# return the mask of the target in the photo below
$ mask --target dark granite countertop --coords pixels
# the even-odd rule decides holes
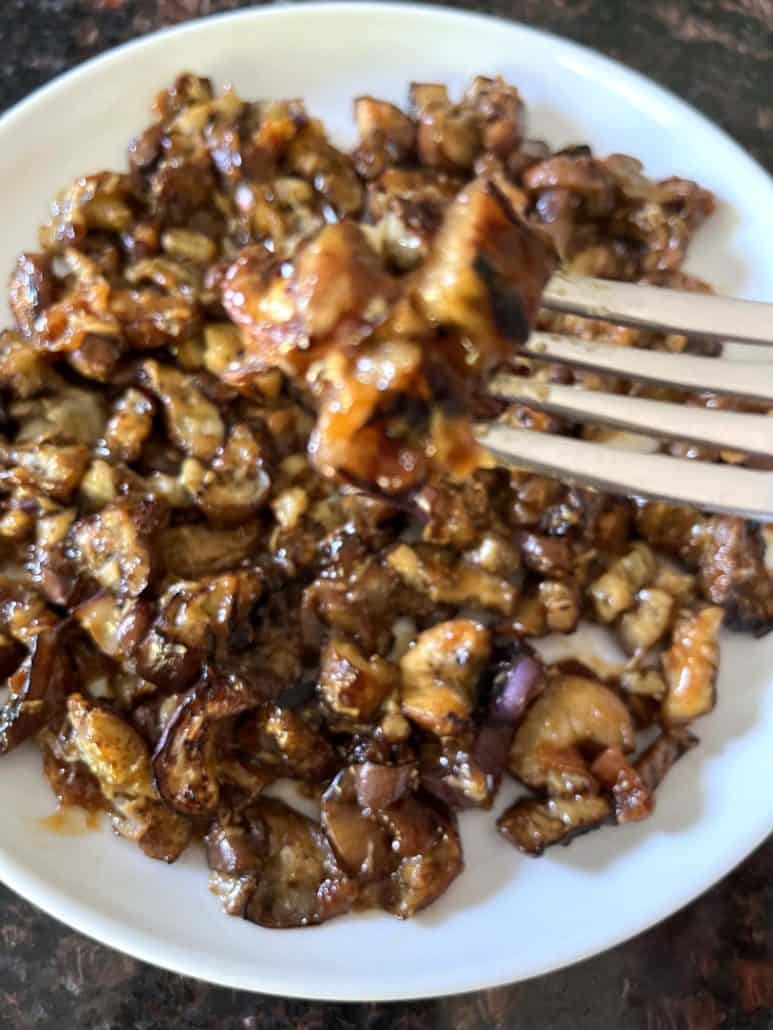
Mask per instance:
[[[571,969],[516,986],[461,997],[401,1005],[329,1005],[289,1001],[223,990],[151,968],[73,933],[0,886],[0,1030],[262,1030],[374,1030],[394,1026],[406,1030],[696,1030],[771,1030],[773,1026],[773,839],[769,841],[738,870],[693,905],[637,939]],[[744,144],[768,169],[773,170],[773,0],[473,0],[454,4],[533,23],[588,44],[642,71],[692,102]],[[249,0],[4,0],[0,6],[0,107],[5,107],[69,67],[130,38],[195,17],[251,5]]]

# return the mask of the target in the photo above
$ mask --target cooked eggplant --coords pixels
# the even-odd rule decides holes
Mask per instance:
[[[396,689],[398,681],[397,670],[378,656],[366,659],[354,645],[342,640],[333,639],[326,646],[322,654],[318,689],[322,698],[336,715],[360,722],[372,720],[377,710],[391,693]]]
[[[28,655],[9,680],[10,695],[0,710],[0,755],[12,750],[41,729],[50,721],[55,721],[58,713],[63,709],[67,694],[73,685],[73,668],[68,655],[60,649],[58,630],[47,630],[34,638]]]
[[[649,818],[654,809],[654,796],[635,767],[628,763],[619,747],[611,747],[604,750],[596,759],[591,767],[593,774],[612,796],[616,821],[620,824]]]
[[[592,746],[598,749],[617,747],[624,752],[631,752],[635,745],[635,731],[631,715],[622,700],[608,687],[594,680],[574,675],[560,675],[546,688],[529,709],[515,736],[509,758],[509,770],[526,785],[534,789],[548,788],[551,792],[566,795],[587,791],[593,784],[593,779],[582,756],[582,747]]]
[[[683,724],[708,712],[714,707],[719,655],[718,636],[724,613],[722,608],[707,607],[696,613],[684,612],[679,615],[673,629],[671,645],[662,656],[662,666],[667,686],[667,691],[662,703],[662,717],[668,725]]]
[[[419,726],[440,736],[451,735],[470,720],[477,698],[478,682],[490,652],[490,641],[488,631],[478,623],[461,619],[438,624],[420,635],[413,646],[401,659],[400,666],[402,676],[401,699],[403,713]]]
[[[397,860],[397,866],[381,896],[381,904],[389,912],[401,918],[408,918],[431,904],[447,891],[454,879],[462,872],[463,864],[461,842],[454,820],[447,808],[439,802],[429,802],[413,797],[407,797],[377,815],[378,821],[387,831],[391,839],[391,849]]]
[[[192,816],[206,815],[216,810],[220,795],[217,767],[218,736],[224,721],[260,705],[268,691],[265,685],[249,684],[237,679],[207,675],[185,694],[166,727],[153,755],[153,778],[159,794],[164,801],[181,814]]]
[[[580,797],[552,798],[544,802],[532,798],[518,801],[504,812],[497,821],[497,826],[501,834],[520,851],[531,856],[540,856],[546,848],[558,843],[567,844],[576,836],[596,828],[603,824],[611,815],[610,803],[600,795],[589,795]]]
[[[247,814],[251,823],[259,825],[266,842],[256,880],[255,888],[245,906],[245,918],[266,927],[285,928],[320,924],[349,910],[355,902],[358,894],[356,883],[343,873],[321,828],[310,819],[277,800],[264,798],[251,807]]]

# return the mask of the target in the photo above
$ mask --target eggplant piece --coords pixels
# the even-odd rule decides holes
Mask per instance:
[[[230,915],[243,917],[247,903],[256,889],[258,871],[268,851],[268,838],[265,824],[260,818],[246,819],[243,813],[223,812],[212,824],[205,838],[207,860],[210,870],[210,890],[218,896],[225,912]]]
[[[64,757],[63,750],[59,746],[59,740],[46,740],[43,749],[43,765],[44,773],[51,789],[60,804],[64,806],[78,806],[90,812],[103,811],[106,806],[106,800],[101,790],[99,782],[82,761]]]
[[[265,853],[262,857],[254,891],[246,904],[244,915],[247,920],[269,928],[284,928],[316,925],[349,911],[357,899],[358,889],[356,883],[341,870],[330,844],[318,824],[281,802],[274,799],[262,798],[245,813],[253,826],[259,826],[266,839]]]
[[[525,342],[536,319],[543,290],[557,263],[557,256],[546,239],[527,224],[514,210],[509,201],[491,179],[479,178],[467,185],[449,206],[429,257],[418,274],[415,293],[422,311],[433,324],[454,330],[469,338],[479,351],[478,361],[483,372],[512,355],[512,346]]]
[[[639,542],[625,555],[614,562],[607,571],[590,585],[589,590],[598,617],[601,622],[610,623],[619,615],[635,606],[637,592],[650,583],[658,572],[657,560],[653,552],[647,544]]]
[[[757,526],[740,518],[728,516],[714,516],[706,523],[699,566],[699,583],[704,596],[713,604],[722,606],[726,611],[727,625],[731,628],[763,635],[773,627],[773,577],[765,562],[765,547],[763,535]]]
[[[149,387],[162,403],[166,417],[168,434],[172,441],[187,454],[203,461],[210,461],[224,442],[225,429],[217,407],[209,401],[192,376],[170,366],[162,365],[154,360],[146,360],[142,367],[142,377]]]
[[[441,623],[422,633],[413,646],[402,658],[400,664],[402,679],[401,704],[404,715],[427,731],[442,736],[452,735],[470,721],[477,699],[478,681],[490,654],[490,641],[488,631],[481,625],[473,621],[460,619]]]
[[[673,596],[664,590],[654,587],[641,589],[636,596],[636,607],[623,615],[619,624],[619,635],[624,648],[629,655],[643,656],[663,637],[670,625],[675,602]]]
[[[182,854],[192,839],[193,829],[191,822],[159,801],[145,797],[129,797],[117,796],[112,801],[113,813],[111,819],[112,826],[119,835],[137,843],[148,857],[171,864]]]
[[[418,783],[417,768],[415,762],[404,762],[398,765],[383,765],[368,760],[360,764],[352,766],[350,770],[353,780],[357,803],[361,809],[373,811],[384,809],[395,803],[414,790]]]
[[[671,647],[660,656],[667,687],[667,692],[662,702],[661,713],[666,725],[683,724],[711,711],[715,703],[715,689],[719,660],[718,634],[722,623],[724,612],[720,607],[707,607],[697,612],[682,611],[678,616],[672,634]]]
[[[335,714],[359,722],[365,722],[373,719],[379,708],[396,687],[398,682],[397,669],[378,656],[367,659],[354,644],[338,639],[332,639],[326,646],[322,654],[318,688],[321,697]]]
[[[321,824],[343,870],[362,883],[382,881],[390,876],[394,867],[394,860],[387,831],[369,816],[370,806],[361,805],[358,795],[358,771],[361,767],[351,766],[338,774],[323,795],[321,806]]]
[[[614,806],[615,820],[619,824],[647,819],[653,813],[655,802],[654,796],[636,769],[627,762],[619,748],[612,747],[604,750],[592,764],[591,771],[607,791],[611,793]]]
[[[41,596],[17,582],[0,578],[0,624],[12,639],[27,647],[41,632],[54,630],[60,621],[59,616],[49,607]]]
[[[567,844],[576,836],[596,828],[603,824],[611,815],[610,805],[605,798],[595,795],[581,797],[552,799],[544,802],[533,799],[519,800],[505,811],[498,819],[497,826],[501,834],[520,851],[531,856],[540,856],[546,848],[558,843]]]
[[[133,726],[113,711],[78,694],[72,694],[67,701],[67,717],[71,730],[70,740],[80,759],[99,782],[103,795],[111,802],[118,794],[134,798],[156,798],[151,773],[150,755],[146,743]]]
[[[333,775],[339,763],[328,739],[306,722],[297,711],[274,704],[265,704],[242,723],[237,732],[236,739],[239,749],[255,761],[274,770],[276,774],[313,782],[321,782]]]
[[[542,576],[553,578],[570,575],[574,567],[574,556],[572,542],[566,537],[549,536],[532,532],[527,532],[522,534],[520,541],[521,555],[525,566]]]
[[[216,810],[221,795],[217,767],[218,731],[222,722],[258,706],[265,698],[265,694],[257,684],[248,684],[235,677],[225,677],[208,674],[186,693],[166,727],[153,755],[152,764],[154,782],[161,798],[177,812],[190,816],[206,815]]]
[[[120,601],[111,594],[102,593],[79,605],[74,614],[76,621],[87,632],[101,652],[111,658],[125,659],[131,656],[149,628],[151,616],[149,605],[132,599]]]
[[[490,809],[500,786],[515,728],[503,722],[487,722],[475,730],[460,736],[438,738],[429,736],[422,744],[420,762],[421,784],[426,791],[453,809],[483,808]]]
[[[549,788],[552,793],[570,794],[591,790],[594,783],[580,750],[583,745],[592,745],[597,748],[618,747],[625,752],[631,752],[635,745],[635,731],[631,715],[623,702],[611,689],[592,679],[573,675],[560,675],[546,688],[529,709],[515,736],[509,757],[509,770],[522,782],[533,789]]]
[[[128,463],[137,461],[140,457],[145,443],[152,431],[155,406],[153,402],[144,392],[132,387],[126,390],[115,402],[112,413],[105,428],[104,448],[113,460]]]
[[[80,520],[74,525],[71,536],[80,564],[102,587],[119,595],[139,596],[150,582],[152,556],[147,540],[147,529],[152,528],[153,516],[143,501],[138,505],[110,504],[94,515]]]
[[[212,824],[205,838],[207,861],[210,869],[228,876],[238,876],[257,872],[262,858],[266,855],[268,844],[264,824],[257,820],[247,822],[226,813]]]
[[[681,757],[698,744],[698,738],[682,727],[673,727],[661,733],[639,758],[635,764],[635,768],[642,781],[650,791],[654,791],[663,780],[671,768]]]
[[[53,500],[62,503],[67,503],[81,482],[91,459],[91,449],[83,444],[44,443],[12,447],[3,444],[0,448],[0,463],[6,466],[14,466],[13,480],[23,486],[30,486],[39,490]]]
[[[73,671],[71,661],[61,646],[60,631],[56,629],[43,631],[33,639],[29,653],[20,666],[9,679],[10,696],[0,710],[0,755],[11,751],[40,730],[48,723],[55,723],[64,705],[64,700],[72,685]]]
[[[160,631],[164,637],[193,649],[204,649],[212,645],[217,638],[227,640],[230,634],[244,626],[253,608],[263,594],[263,579],[259,572],[251,570],[240,571],[210,577],[194,582],[183,581],[175,583],[167,589],[160,599]]]
[[[166,692],[180,692],[193,684],[201,675],[204,662],[203,653],[199,650],[187,647],[168,638],[154,625],[138,645],[134,653],[134,661],[138,675]]]
[[[271,490],[271,479],[266,468],[266,448],[247,424],[237,424],[232,428],[224,445],[217,453],[203,477],[202,486],[197,498],[198,504],[211,523],[227,527],[237,526],[252,518],[267,501]]]
[[[439,802],[424,801],[414,797],[407,797],[377,815],[377,820],[390,834],[392,851],[398,865],[381,893],[381,903],[385,910],[401,918],[408,918],[431,904],[444,894],[454,880],[464,869],[461,842],[455,822],[449,810]]]
[[[520,724],[529,706],[545,688],[545,680],[544,669],[540,660],[531,653],[522,652],[502,665],[494,677],[489,705],[490,717],[495,721],[506,723],[514,727]]]
[[[387,555],[387,564],[406,585],[420,593],[425,594],[434,602],[458,605],[469,604],[499,612],[504,615],[511,614],[517,597],[517,589],[506,580],[487,571],[479,565],[459,561],[450,551],[428,545],[410,547],[406,544],[400,544]]]
[[[166,571],[171,575],[184,579],[198,579],[227,571],[241,564],[253,551],[259,543],[260,529],[255,521],[234,529],[212,529],[205,525],[180,525],[163,530],[159,537],[159,551]]]

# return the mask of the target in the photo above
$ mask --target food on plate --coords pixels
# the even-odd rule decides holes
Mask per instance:
[[[337,148],[300,101],[249,102],[186,73],[156,98],[154,123],[129,145],[128,171],[84,175],[56,198],[37,251],[20,256],[9,286],[14,325],[1,335],[0,657],[6,690],[0,710],[0,754],[35,739],[51,789],[62,803],[106,813],[116,832],[156,859],[173,863],[194,839],[204,843],[214,892],[227,912],[266,927],[305,927],[366,907],[409,918],[441,897],[464,869],[457,811],[492,808],[505,784],[523,788],[496,823],[504,838],[531,856],[592,828],[647,819],[670,766],[697,743],[691,724],[714,707],[721,624],[759,635],[773,627],[773,586],[764,535],[741,519],[609,496],[530,473],[495,468],[476,447],[471,420],[498,417],[543,431],[585,431],[517,404],[506,409],[486,395],[487,375],[502,364],[521,374],[623,388],[591,373],[556,368],[517,352],[534,324],[639,347],[681,350],[686,340],[540,311],[541,290],[558,262],[575,272],[702,290],[681,268],[692,233],[713,210],[712,196],[688,180],[649,181],[631,156],[598,157],[582,144],[555,152],[529,135],[521,95],[500,79],[477,78],[458,101],[440,84],[413,84],[407,111],[367,95],[354,102],[359,141],[350,153]],[[573,632],[582,619],[607,628],[628,657],[623,672],[603,678],[577,660],[547,665],[538,654],[540,638]]]

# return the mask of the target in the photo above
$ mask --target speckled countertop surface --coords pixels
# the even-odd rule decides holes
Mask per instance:
[[[467,996],[403,1005],[323,1005],[256,996],[213,987],[147,967],[68,930],[0,886],[0,1030],[285,1030],[380,1030],[389,1026],[405,1030],[678,1030],[771,1030],[773,1026],[773,839],[769,841],[736,872],[693,905],[650,932],[606,954],[565,971],[516,986]],[[526,21],[581,41],[640,70],[682,95],[727,129],[769,169],[773,171],[773,0],[475,0],[455,5]],[[195,17],[251,5],[250,0],[0,0],[0,105],[3,109],[67,68],[130,38]]]

